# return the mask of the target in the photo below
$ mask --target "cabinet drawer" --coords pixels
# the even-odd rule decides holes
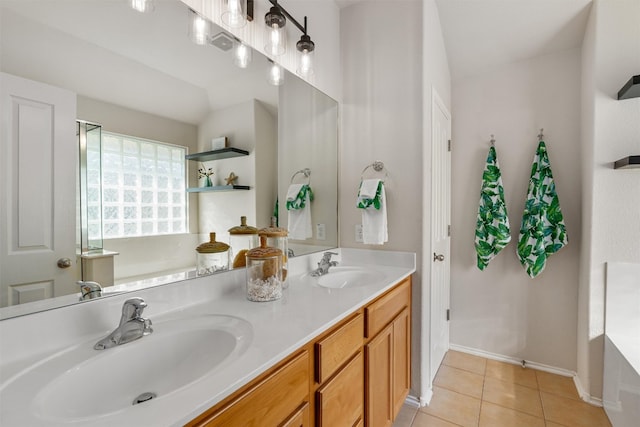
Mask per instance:
[[[317,391],[317,427],[351,427],[357,424],[363,418],[364,402],[364,365],[362,352],[359,352],[354,358],[330,380]]]
[[[370,338],[374,336],[393,320],[397,314],[401,312],[403,308],[410,305],[411,297],[411,280],[410,277],[404,280],[391,291],[366,307],[365,312],[366,319],[365,326],[365,337]]]
[[[195,420],[187,425],[191,426],[230,426],[235,425],[250,426],[277,426],[282,424],[309,396],[310,389],[309,352],[305,350],[284,364],[274,372],[240,395],[221,409],[210,412],[206,412]]]
[[[310,403],[306,402],[282,424],[278,427],[307,427],[311,426],[310,419],[310,413],[309,404]]]
[[[332,376],[335,372],[361,348],[363,339],[364,319],[362,314],[359,313],[329,335],[317,342],[315,346],[316,352],[316,382],[322,383]]]

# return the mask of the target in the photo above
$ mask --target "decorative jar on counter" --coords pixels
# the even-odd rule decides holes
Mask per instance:
[[[201,244],[196,248],[197,254],[197,275],[199,276],[211,274],[220,271],[229,270],[229,244],[215,241],[216,233],[211,231],[210,236],[210,241]]]
[[[241,225],[232,227],[228,230],[230,234],[230,238],[229,242],[231,247],[230,258],[232,260],[232,268],[238,268],[245,267],[246,263],[246,252],[250,249],[254,248],[258,246],[258,228],[247,225],[246,220],[246,216],[241,216]]]
[[[266,237],[267,246],[279,249],[282,253],[282,263],[283,275],[282,273],[283,287],[287,288],[288,258],[288,230],[276,226],[276,221],[275,217],[271,217],[271,226],[262,229],[258,232],[259,238]]]
[[[247,298],[251,301],[263,302],[276,300],[282,298],[283,280],[283,260],[282,251],[277,248],[267,246],[267,240],[266,236],[260,236],[260,246],[249,250],[246,254],[246,262]]]

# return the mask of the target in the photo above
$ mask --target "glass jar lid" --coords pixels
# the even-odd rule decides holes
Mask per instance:
[[[230,246],[222,242],[217,242],[215,239],[216,233],[214,232],[209,233],[210,237],[210,241],[201,244],[195,249],[199,253],[218,253],[228,251]]]
[[[272,237],[284,237],[288,236],[288,232],[285,228],[277,227],[276,224],[275,217],[271,217],[271,225],[268,227],[260,229],[261,230],[257,233],[261,236]]]
[[[241,223],[239,226],[235,226],[231,228],[228,230],[231,235],[256,234],[258,234],[258,230],[256,227],[248,226],[246,223],[246,216],[241,216]]]
[[[249,258],[265,258],[278,257],[282,256],[282,251],[277,248],[267,246],[267,236],[261,235],[260,238],[260,246],[252,249],[247,252],[246,255]]]

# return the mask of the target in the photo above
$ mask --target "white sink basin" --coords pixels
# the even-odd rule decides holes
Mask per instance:
[[[252,327],[247,321],[230,316],[207,315],[153,323],[154,333],[130,343],[104,350],[93,350],[94,341],[84,343],[58,353],[29,368],[10,380],[0,392],[0,398],[6,408],[25,408],[16,412],[16,423],[11,425],[20,425],[31,417],[41,423],[54,422],[62,423],[87,421],[105,417],[137,407],[132,404],[139,396],[144,401],[150,396],[143,393],[153,393],[151,401],[157,400],[159,405],[162,398],[213,373],[237,358],[246,350],[252,339]],[[149,401],[140,404],[149,405]]]
[[[365,286],[374,279],[378,278],[379,274],[370,270],[358,267],[339,267],[332,267],[326,275],[318,277],[316,282],[319,286],[336,289],[341,288]]]

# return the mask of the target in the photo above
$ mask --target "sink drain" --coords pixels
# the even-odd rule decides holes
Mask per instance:
[[[158,394],[151,392],[146,392],[141,394],[133,400],[132,404],[135,405],[146,402],[153,399],[158,396],[156,395]]]

